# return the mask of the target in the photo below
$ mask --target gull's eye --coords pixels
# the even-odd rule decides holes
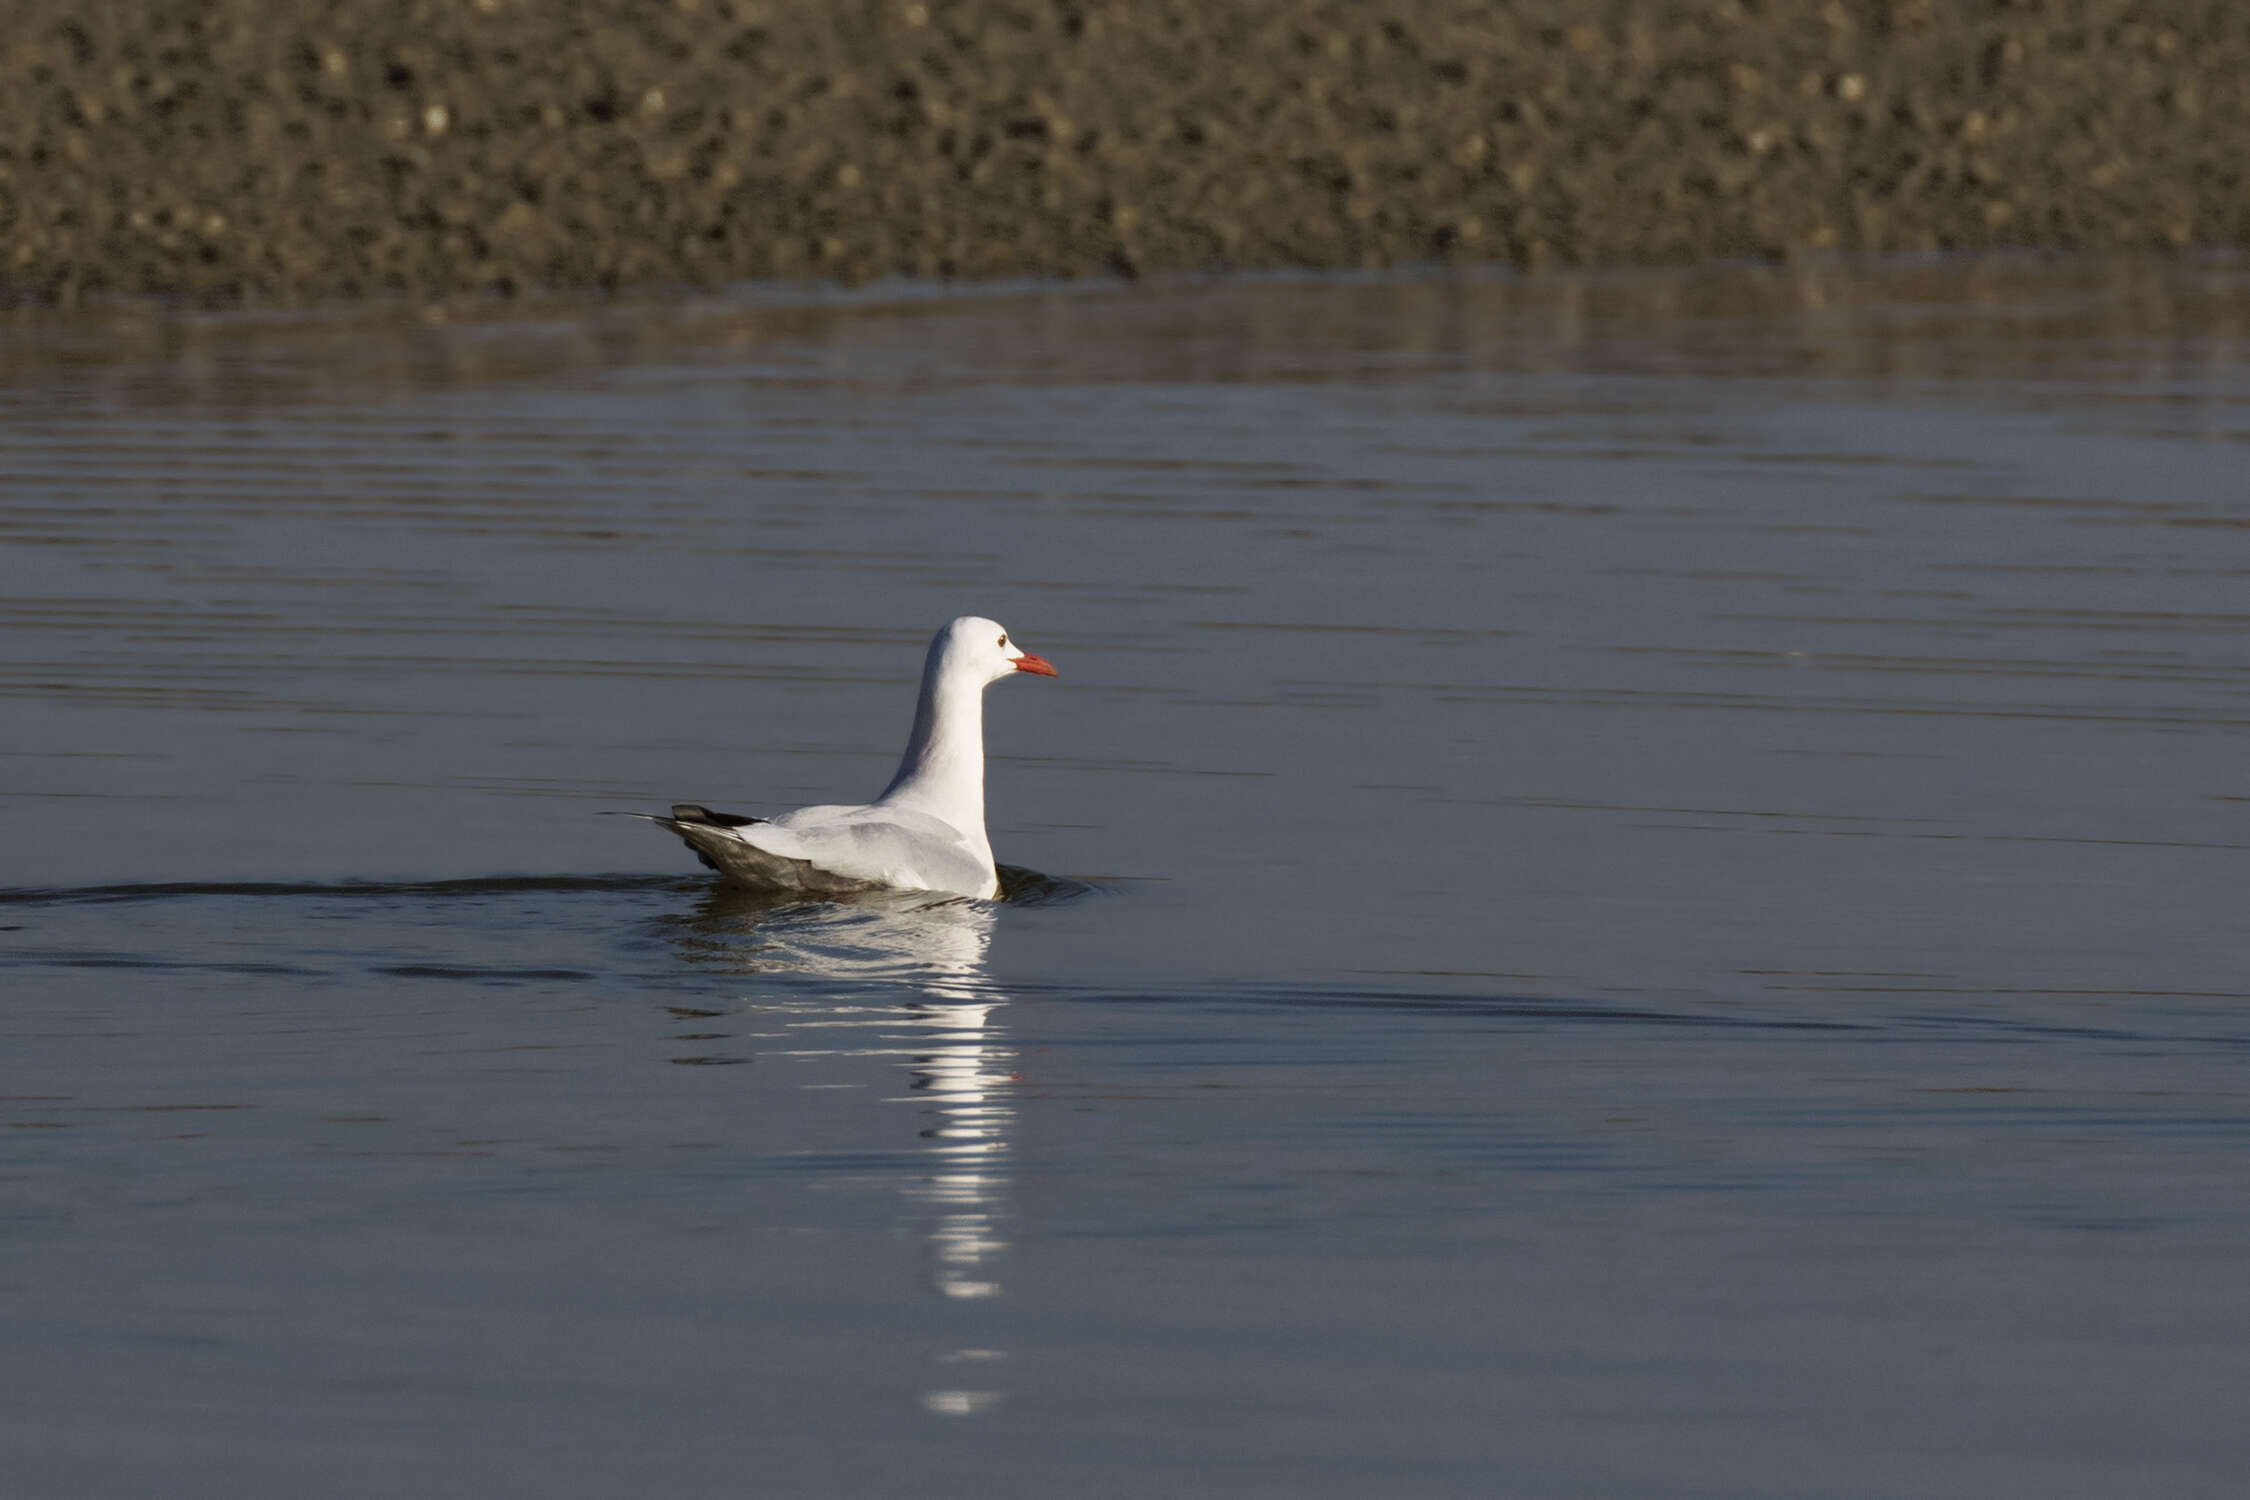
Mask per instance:
[[[1008,641],[1004,633],[998,640],[998,645],[1003,648],[1007,647]]]

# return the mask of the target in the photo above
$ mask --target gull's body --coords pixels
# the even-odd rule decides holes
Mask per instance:
[[[802,808],[766,820],[714,813],[694,804],[676,804],[670,817],[652,818],[687,842],[704,862],[732,881],[781,893],[832,894],[875,888],[922,890],[989,899],[998,893],[998,877],[985,831],[982,694],[988,684],[1019,672],[1055,676],[1051,664],[1012,645],[1004,628],[982,617],[962,617],[939,632],[928,651],[911,735],[897,773],[880,797],[864,806],[825,805]]]

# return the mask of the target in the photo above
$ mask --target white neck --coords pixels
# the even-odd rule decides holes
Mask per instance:
[[[935,644],[925,667],[912,731],[897,773],[878,801],[890,805],[910,805],[936,816],[982,843],[984,838],[984,759],[982,709],[984,682],[977,672],[949,671]]]

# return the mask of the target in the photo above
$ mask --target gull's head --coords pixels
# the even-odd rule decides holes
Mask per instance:
[[[938,633],[931,652],[932,665],[946,672],[973,675],[981,686],[1019,672],[1056,677],[1056,670],[1048,661],[1019,647],[1004,627],[989,619],[974,616],[957,618]]]

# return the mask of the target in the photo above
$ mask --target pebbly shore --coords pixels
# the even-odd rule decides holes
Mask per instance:
[[[755,279],[987,278],[1470,261],[1547,265],[2013,247],[2101,250],[2250,245],[2250,6],[2223,0],[1012,0],[154,0],[132,5],[0,0],[0,303],[67,305],[101,294],[227,304],[725,285]]]

